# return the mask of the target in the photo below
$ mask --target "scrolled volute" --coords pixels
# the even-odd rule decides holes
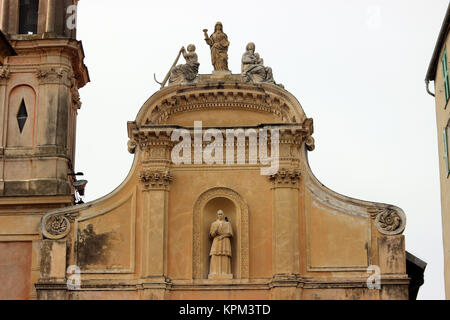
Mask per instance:
[[[406,217],[403,211],[399,208],[391,206],[386,207],[371,207],[367,209],[368,213],[370,214],[371,218],[375,220],[375,225],[380,233],[387,235],[395,235],[400,234],[404,231],[406,224]]]
[[[71,229],[71,224],[79,214],[79,212],[65,212],[61,213],[49,213],[43,216],[41,220],[41,230],[44,238],[53,240],[57,240],[65,238],[69,233]]]

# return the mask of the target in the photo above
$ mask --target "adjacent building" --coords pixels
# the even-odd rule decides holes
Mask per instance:
[[[445,280],[446,294],[447,299],[450,299],[450,154],[449,150],[450,146],[450,88],[449,65],[450,43],[449,31],[450,27],[450,6],[449,4],[429,66],[426,76],[426,84],[428,93],[435,96],[438,143],[439,166],[440,174],[441,197],[442,217],[443,235]],[[429,83],[434,81],[434,93],[430,92]]]

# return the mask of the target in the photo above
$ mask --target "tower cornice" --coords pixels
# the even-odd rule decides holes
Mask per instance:
[[[13,40],[10,42],[20,57],[31,55],[36,55],[36,53],[43,54],[50,52],[56,52],[59,54],[64,54],[70,56],[72,66],[77,82],[78,89],[84,87],[90,80],[88,69],[84,63],[84,58],[85,56],[83,46],[81,41],[66,38],[64,39],[43,39],[21,40]]]

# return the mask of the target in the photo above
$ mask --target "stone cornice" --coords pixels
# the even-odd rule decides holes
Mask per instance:
[[[149,147],[159,145],[171,146],[173,143],[170,138],[174,130],[180,130],[180,129],[189,131],[192,138],[194,135],[194,127],[188,127],[164,125],[149,125],[138,127],[135,122],[128,122],[128,135],[130,139],[128,143],[128,149],[130,153],[134,153],[138,145],[142,151],[148,151]],[[307,145],[308,150],[314,150],[314,142],[311,136],[313,130],[312,123],[312,119],[308,119],[302,124],[263,124],[256,126],[228,127],[221,127],[213,128],[220,131],[225,141],[226,137],[226,131],[232,129],[253,129],[257,131],[261,129],[266,130],[270,139],[271,129],[278,129],[280,134],[278,142],[281,144],[289,144],[300,145],[304,140]],[[211,128],[205,127],[204,126],[203,132]],[[309,139],[312,139],[312,144],[308,145]]]
[[[182,280],[168,279],[160,284],[160,288],[166,289],[172,291],[183,291],[187,290],[204,291],[227,290],[231,289],[240,290],[267,290],[276,287],[294,287],[308,289],[357,288],[367,289],[367,274],[360,277],[344,277],[337,279],[305,277],[293,274],[291,278],[281,279],[277,277],[272,278],[252,279],[235,279],[218,283],[215,281],[199,279],[193,280]],[[154,283],[150,282],[146,279],[118,280],[106,279],[108,280],[90,279],[83,279],[82,275],[81,284],[81,288],[67,291],[96,291],[117,290],[128,291],[141,290],[154,287]],[[398,285],[409,285],[410,280],[406,275],[396,274],[382,275],[380,281],[381,286]],[[67,285],[65,282],[60,284],[54,281],[44,279],[35,284],[38,290],[67,290]]]
[[[69,39],[35,39],[33,40],[12,40],[11,43],[17,52],[21,57],[29,55],[35,55],[36,53],[43,54],[49,54],[53,51],[59,54],[65,54],[69,56],[71,60],[72,66],[77,83],[78,88],[81,88],[90,81],[88,70],[84,63],[84,50],[81,41]],[[11,64],[14,64],[14,57],[11,57]]]

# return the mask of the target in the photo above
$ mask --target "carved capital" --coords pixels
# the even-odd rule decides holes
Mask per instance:
[[[81,101],[78,89],[77,82],[77,81],[73,73],[74,72],[71,72],[68,77],[71,84],[71,87],[72,105],[74,109],[79,110],[81,107]]]
[[[144,157],[146,161],[169,162],[170,160],[170,150],[173,145],[173,143],[170,138],[170,131],[155,131],[151,132],[139,132],[132,136],[128,143],[128,151],[131,153],[135,153],[138,146],[140,151],[144,152],[145,156]]]
[[[10,71],[8,67],[6,66],[2,67],[0,67],[0,79],[7,79],[5,80],[9,79],[10,75]]]
[[[173,179],[169,171],[168,170],[164,171],[160,170],[145,170],[140,173],[140,180],[146,190],[156,189],[163,190],[168,190],[170,183]]]
[[[36,74],[39,82],[41,85],[44,84],[61,84],[65,85],[69,87],[71,86],[71,73],[70,73],[66,70],[62,68],[59,68],[52,67],[48,68],[43,68],[38,70]]]
[[[274,188],[283,187],[285,187],[298,188],[300,177],[301,175],[299,171],[295,169],[290,170],[288,169],[280,169],[277,173],[269,176],[269,178],[272,182]]]
[[[43,216],[41,222],[41,230],[44,237],[48,239],[55,240],[61,239],[67,236],[70,232],[71,224],[79,214],[79,212],[68,212],[64,213],[49,213]]]
[[[400,234],[404,231],[406,224],[406,217],[404,213],[401,209],[392,207],[371,207],[367,209],[367,210],[371,217],[371,218],[375,220],[375,225],[380,233],[387,235],[395,235]]]

